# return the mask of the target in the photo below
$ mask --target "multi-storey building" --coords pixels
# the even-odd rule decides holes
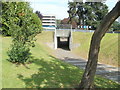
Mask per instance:
[[[56,17],[53,15],[43,15],[42,21],[42,25],[45,31],[46,30],[55,30],[56,28]]]

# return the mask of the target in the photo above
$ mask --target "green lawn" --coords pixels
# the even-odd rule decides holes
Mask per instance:
[[[24,65],[19,65],[13,64],[6,60],[8,59],[7,53],[6,53],[9,47],[11,42],[11,38],[9,37],[0,37],[0,40],[1,38],[3,42],[0,42],[3,45],[2,50],[3,48],[2,55],[2,87],[5,88],[40,88],[38,87],[45,88],[55,88],[76,87],[79,83],[81,79],[83,72],[83,70],[69,64],[63,62],[59,60],[52,56],[51,51],[51,49],[47,47],[42,42],[46,41],[44,37],[44,39],[40,38],[47,34],[48,33],[44,32],[43,33],[38,35],[37,38],[36,47],[32,48],[32,50],[31,51],[34,57],[32,61],[33,61],[32,63]],[[110,80],[100,77],[97,76],[95,79],[95,83],[97,87],[104,88],[117,88],[119,84],[116,83]],[[49,39],[48,41],[50,41]]]
[[[99,57],[99,62],[112,65],[117,66],[118,66],[118,59],[119,61],[118,57],[120,58],[119,56],[120,52],[118,52],[118,42],[120,45],[120,41],[118,41],[118,34],[113,34],[107,33],[102,40],[101,45],[101,47]],[[88,53],[90,45],[91,38],[93,33],[76,32],[75,32],[73,34],[73,43],[79,43],[80,45],[79,47],[73,50],[73,52],[86,59],[88,58]],[[120,67],[120,64],[119,65]]]
[[[0,90],[2,87],[2,82],[1,84],[2,78],[2,39],[0,35]]]

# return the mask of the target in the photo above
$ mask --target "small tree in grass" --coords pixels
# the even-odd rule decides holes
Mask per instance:
[[[9,11],[9,20],[8,18],[7,23],[9,26],[9,30],[11,34],[12,40],[12,42],[11,49],[8,51],[9,61],[16,63],[16,62],[19,63],[23,63],[30,59],[31,56],[30,49],[31,46],[35,46],[34,45],[35,38],[34,38],[39,32],[40,34],[40,32],[42,28],[41,22],[37,15],[33,13],[31,7],[30,9],[29,3],[25,2],[3,2],[5,3],[9,3],[5,5],[8,5],[9,7],[7,11],[7,14]],[[3,9],[4,11],[4,8]]]

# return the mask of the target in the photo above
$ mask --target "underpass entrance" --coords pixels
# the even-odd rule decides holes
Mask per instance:
[[[61,48],[66,50],[70,50],[69,45],[69,38],[59,37],[57,37],[57,42],[58,40],[57,45],[58,43],[57,48]]]
[[[67,50],[72,50],[72,28],[70,29],[56,29],[54,33],[54,45],[55,49],[60,48]]]

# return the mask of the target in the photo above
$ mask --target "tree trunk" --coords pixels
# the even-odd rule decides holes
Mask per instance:
[[[92,37],[91,43],[90,47],[88,60],[85,71],[82,78],[81,82],[79,86],[80,89],[81,87],[81,90],[88,90],[93,89],[94,85],[94,78],[97,66],[98,58],[99,51],[100,47],[100,43],[103,37],[108,30],[111,25],[120,15],[120,0],[119,0],[116,5],[104,18],[100,25],[95,31]]]

